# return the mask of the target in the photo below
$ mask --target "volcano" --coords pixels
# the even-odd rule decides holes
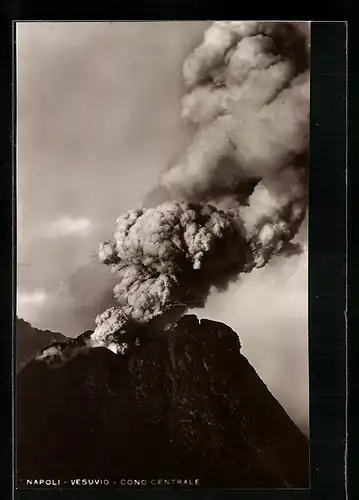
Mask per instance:
[[[70,339],[59,332],[55,332],[48,330],[42,330],[34,327],[28,322],[20,318],[16,318],[15,329],[16,333],[15,337],[16,355],[16,360],[17,370],[19,370],[26,365],[26,363],[46,346],[54,342],[65,342]]]
[[[149,481],[153,478],[194,478],[202,488],[304,488],[309,486],[309,453],[308,440],[290,419],[240,351],[241,347],[237,333],[224,324],[189,315],[182,317],[164,336],[154,335],[149,339],[139,335],[131,348],[123,355],[115,354],[104,347],[84,349],[90,331],[60,346],[74,355],[32,360],[17,374],[16,408],[17,420],[17,468],[18,488],[22,486],[26,478],[49,477],[65,481],[75,477],[107,478],[114,482],[120,478],[141,478]]]

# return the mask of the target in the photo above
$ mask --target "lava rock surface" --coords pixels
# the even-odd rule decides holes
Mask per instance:
[[[107,478],[114,480],[121,478],[198,478],[202,488],[305,488],[309,486],[309,441],[287,415],[240,351],[240,342],[237,334],[225,324],[186,315],[162,338],[143,340],[124,355],[117,355],[104,348],[80,349],[90,331],[68,342],[66,349],[76,353],[62,362],[49,362],[33,359],[17,375],[16,395],[17,459],[17,476],[20,488],[26,478]]]

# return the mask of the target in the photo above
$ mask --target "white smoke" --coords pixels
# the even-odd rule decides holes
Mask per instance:
[[[203,43],[190,54],[184,64],[183,73],[189,92],[183,99],[182,117],[198,128],[193,140],[181,157],[161,175],[160,187],[170,201],[155,208],[132,210],[119,217],[113,239],[101,245],[100,259],[111,267],[118,281],[113,292],[119,304],[97,317],[97,327],[92,338],[101,345],[112,346],[134,324],[144,324],[176,307],[195,307],[206,300],[211,287],[223,288],[240,273],[262,266],[275,254],[279,253],[295,235],[305,215],[307,200],[307,164],[309,101],[308,24],[241,21],[214,22],[205,34]]]

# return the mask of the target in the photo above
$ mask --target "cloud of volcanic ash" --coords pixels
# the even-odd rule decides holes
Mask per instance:
[[[95,345],[114,345],[133,324],[144,325],[173,311],[203,305],[212,287],[223,289],[242,272],[249,272],[255,267],[262,267],[273,255],[282,251],[295,235],[305,215],[307,200],[307,157],[309,121],[309,64],[307,23],[241,22],[214,22],[205,33],[203,43],[192,52],[184,63],[183,72],[188,91],[183,100],[182,118],[197,129],[190,147],[161,175],[159,186],[147,197],[145,205],[150,207],[130,211],[120,216],[112,240],[102,243],[99,255],[101,261],[110,266],[118,281],[113,292],[119,304],[95,318],[97,326],[91,338]]]
[[[308,48],[306,37],[296,24],[287,23],[229,22],[216,22],[207,31],[202,44],[192,52],[185,62],[183,72],[189,91],[183,99],[182,116],[186,121],[195,125],[198,129],[193,141],[184,154],[161,176],[161,186],[168,191],[171,198],[183,197],[193,200],[211,199],[216,191],[222,191],[238,193],[246,180],[257,180],[286,166],[306,152],[308,141],[309,94]]]

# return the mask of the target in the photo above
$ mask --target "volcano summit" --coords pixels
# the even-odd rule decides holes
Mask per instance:
[[[54,477],[65,481],[75,477],[93,477],[113,480],[139,478],[149,481],[154,478],[198,478],[201,488],[273,488],[308,487],[309,461],[308,440],[290,419],[240,351],[240,344],[237,334],[224,324],[186,315],[161,338],[149,340],[140,336],[143,332],[131,332],[139,340],[122,356],[103,348],[85,348],[89,332],[61,346],[63,354],[67,351],[73,355],[40,358],[31,360],[17,376],[17,467],[19,480],[30,477]]]

